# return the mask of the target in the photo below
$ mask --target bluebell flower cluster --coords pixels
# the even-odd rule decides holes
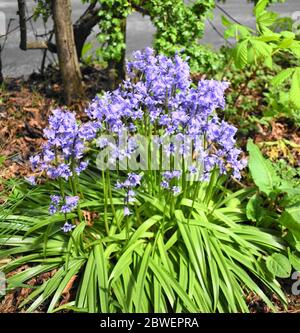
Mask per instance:
[[[43,147],[41,154],[31,157],[30,160],[33,170],[44,173],[45,172],[48,177],[52,179],[62,178],[66,180],[79,174],[88,167],[88,161],[84,160],[84,156],[86,151],[88,142],[94,139],[99,128],[99,124],[94,122],[88,122],[84,124],[78,123],[74,113],[68,111],[64,111],[57,108],[49,118],[49,127],[44,130],[44,136],[48,141]],[[52,195],[49,210],[49,214],[61,213],[66,214],[72,212],[78,206],[79,196],[64,196]],[[66,221],[62,229],[65,232],[71,231],[74,226]],[[33,185],[35,182],[35,177],[28,177],[27,181]]]
[[[220,174],[231,173],[238,179],[246,163],[240,158],[241,150],[236,147],[236,128],[218,117],[217,109],[225,109],[225,91],[230,83],[211,80],[200,80],[196,86],[191,81],[188,63],[177,54],[172,58],[156,54],[150,47],[143,52],[138,51],[134,55],[134,60],[127,64],[128,78],[114,91],[105,93],[102,97],[97,96],[85,110],[91,121],[84,124],[78,122],[73,112],[56,109],[49,118],[49,127],[43,131],[47,141],[41,153],[30,158],[33,169],[46,173],[49,178],[54,179],[61,178],[73,181],[75,177],[88,167],[88,162],[84,157],[89,143],[97,137],[98,133],[110,136],[98,138],[97,142],[99,149],[110,148],[109,160],[130,158],[140,146],[136,134],[149,138],[153,137],[152,143],[159,142],[164,156],[173,163],[170,169],[160,166],[159,170],[163,171],[160,178],[160,187],[176,195],[181,193],[180,184],[183,176],[200,173],[200,180],[209,180],[212,170],[218,169]],[[135,201],[137,188],[141,185],[141,174],[129,173],[125,181],[116,183],[117,188],[125,191],[124,216],[131,215],[130,204]],[[78,206],[79,198],[75,186],[73,192],[74,196],[63,196],[51,195],[50,214],[71,212]],[[174,165],[176,154],[186,158],[182,170],[178,170]],[[65,233],[71,231],[74,226],[66,221],[62,229]],[[117,144],[123,140],[124,133],[127,133],[126,146]],[[35,179],[31,177],[26,180],[34,185]],[[111,135],[118,138],[117,142],[111,139]],[[171,137],[176,139],[170,143]]]
[[[162,55],[155,55],[152,49],[148,48],[143,52],[138,51],[134,55],[134,60],[128,63],[127,68],[130,77],[117,90],[105,94],[102,98],[96,97],[86,111],[89,117],[108,133],[121,135],[124,131],[131,132],[137,128],[143,129],[144,124],[149,121],[153,133],[159,133],[162,137],[167,136],[183,137],[188,135],[193,141],[192,153],[183,143],[181,150],[182,154],[193,154],[194,162],[185,167],[191,173],[195,173],[195,165],[201,166],[201,180],[208,180],[213,169],[217,168],[221,173],[232,172],[235,178],[240,178],[240,172],[245,166],[245,160],[240,158],[241,150],[235,147],[236,142],[235,138],[236,128],[218,117],[216,109],[224,109],[225,105],[224,93],[230,83],[211,80],[200,80],[197,86],[193,86],[190,77],[189,65],[176,54],[173,59]],[[173,144],[163,146],[164,153],[168,155],[176,154]],[[169,180],[165,179],[161,185],[166,188]],[[118,151],[117,146],[114,151]]]
[[[66,196],[64,199],[62,196],[54,195],[50,195],[51,203],[49,207],[49,214],[52,215],[58,212],[66,214],[71,212],[78,206],[79,198],[78,196]]]
[[[175,183],[179,180],[182,174],[182,171],[178,170],[173,170],[175,171],[167,171],[162,173],[163,178],[160,185],[162,188],[170,191],[175,195],[176,195],[180,194],[181,190],[180,186],[174,185],[174,180],[175,182]]]
[[[152,123],[156,121],[163,121],[167,105],[166,100],[172,101],[174,93],[178,90],[183,92],[188,90],[191,83],[189,77],[189,66],[177,54],[173,60],[162,55],[154,56],[154,51],[148,47],[143,54],[138,50],[134,55],[135,60],[126,64],[130,79],[124,82],[119,88],[112,92],[107,92],[102,98],[96,97],[92,102],[86,111],[90,118],[97,119],[100,123],[104,122],[107,129],[113,133],[120,133],[125,130],[132,132],[136,131],[135,121],[144,119],[145,109],[149,115]],[[144,78],[135,82],[139,77]]]
[[[83,160],[84,155],[86,148],[85,142],[93,139],[96,135],[99,125],[96,123],[90,122],[80,125],[76,120],[75,114],[71,112],[55,109],[49,119],[49,127],[44,130],[44,136],[47,140],[47,142],[44,146],[41,154],[30,158],[31,165],[34,170],[45,171],[49,178],[54,179],[61,177],[66,180],[76,173],[78,174],[84,170],[87,166],[88,162]]]
[[[117,182],[116,188],[119,189],[124,189],[126,192],[126,194],[124,202],[124,216],[129,216],[131,213],[129,206],[129,204],[134,202],[135,200],[136,193],[133,189],[142,184],[141,183],[142,176],[135,173],[129,173],[127,179],[123,182]]]

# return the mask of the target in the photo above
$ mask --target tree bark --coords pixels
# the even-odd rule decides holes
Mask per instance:
[[[63,83],[64,95],[66,104],[69,105],[74,101],[83,96],[83,90],[82,79],[74,39],[74,34],[71,16],[71,7],[70,0],[52,0],[52,6],[53,18],[55,31],[57,50],[61,74]]]
[[[20,49],[23,50],[27,50],[27,38],[26,19],[26,5],[25,0],[18,0],[18,10],[20,29]]]

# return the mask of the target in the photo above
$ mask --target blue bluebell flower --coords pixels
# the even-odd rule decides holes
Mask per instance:
[[[56,195],[52,195],[50,196],[51,202],[49,208],[49,214],[53,215],[54,214],[58,212],[66,214],[71,212],[78,206],[79,198],[78,196],[67,196],[64,198],[61,196]]]
[[[35,184],[36,186],[36,180],[35,176],[27,176],[29,177],[25,177],[25,179],[29,184],[34,186]]]
[[[61,229],[64,233],[67,233],[71,231],[75,228],[75,225],[72,224],[68,222],[66,222]]]
[[[126,206],[124,206],[124,216],[128,216],[132,214],[131,213],[130,209]]]
[[[37,169],[41,171],[45,171],[48,176],[53,179],[61,177],[67,180],[68,179],[73,176],[74,172],[79,173],[87,167],[87,162],[82,160],[86,150],[86,143],[94,139],[98,130],[102,126],[97,122],[88,122],[84,124],[79,124],[77,121],[74,113],[68,111],[64,111],[57,108],[49,118],[49,127],[44,130],[44,136],[47,140],[47,142],[44,146],[41,154],[31,157],[30,161],[33,169]]]

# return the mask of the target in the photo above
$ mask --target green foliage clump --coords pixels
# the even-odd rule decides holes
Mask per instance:
[[[34,19],[36,19],[40,17],[42,17],[43,21],[46,23],[51,15],[51,5],[52,1],[50,0],[33,0],[36,2],[36,6],[34,9]]]
[[[138,191],[134,218],[126,219],[123,215],[123,195],[112,188],[111,199],[105,197],[105,191],[111,191],[98,175],[99,171],[93,167],[82,174],[79,180],[85,199],[81,206],[86,212],[87,220],[78,223],[71,236],[61,233],[60,225],[66,217],[61,214],[48,217],[48,194],[58,189],[56,185],[48,184],[33,190],[23,185],[14,188],[8,207],[1,212],[0,246],[0,258],[12,258],[2,269],[6,274],[25,264],[30,265],[27,269],[8,278],[8,290],[12,290],[45,272],[53,272],[43,284],[36,287],[19,306],[29,312],[33,312],[43,305],[48,313],[66,309],[78,312],[99,312],[103,313],[126,312],[192,313],[201,312],[249,312],[245,296],[251,291],[258,295],[271,309],[275,310],[264,289],[277,294],[284,304],[285,298],[278,283],[266,268],[266,259],[275,252],[280,253],[285,248],[280,239],[271,232],[246,224],[245,207],[250,188],[232,192],[224,187],[224,180],[215,178],[208,184],[201,185],[195,203],[187,197],[175,202],[158,200],[155,196]],[[73,295],[67,304],[62,305],[63,292],[71,289]],[[104,227],[103,217],[105,213],[110,228],[108,235]],[[66,218],[74,219],[77,214],[69,213]],[[106,179],[114,180],[115,176],[111,174]],[[66,194],[72,190],[66,187]],[[175,213],[170,217],[169,212]]]
[[[249,169],[252,177],[257,187],[257,191],[250,199],[247,205],[247,215],[249,219],[255,222],[258,226],[276,229],[281,231],[282,237],[287,243],[289,247],[287,251],[286,250],[279,254],[274,254],[267,260],[267,266],[271,273],[282,278],[287,278],[291,276],[292,267],[299,270],[300,256],[300,195],[299,180],[294,179],[297,173],[291,171],[283,176],[281,172],[277,172],[278,168],[274,167],[270,161],[264,158],[258,147],[249,139],[247,147],[250,155],[249,162]]]
[[[227,29],[225,33],[225,37],[235,37],[238,43],[233,52],[233,58],[237,67],[242,69],[250,65],[263,65],[273,69],[274,65],[275,55],[282,53],[291,55],[297,59],[298,65],[296,66],[287,68],[281,71],[272,79],[271,83],[277,87],[288,81],[290,86],[289,95],[290,102],[297,108],[300,109],[300,69],[299,65],[300,49],[300,43],[297,39],[295,33],[288,31],[275,32],[270,29],[274,26],[278,17],[278,14],[265,10],[269,0],[260,0],[255,7],[254,12],[256,19],[256,31],[239,24],[229,22],[227,19],[223,18],[223,22]]]
[[[211,12],[214,7],[215,0],[206,1],[198,0],[189,5],[182,0],[151,0],[147,1],[139,0],[130,1],[124,0],[99,0],[101,7],[99,14],[101,18],[99,25],[100,33],[97,38],[102,47],[97,50],[98,57],[105,61],[121,61],[126,48],[126,42],[125,33],[127,16],[135,10],[139,11],[143,14],[149,16],[156,29],[154,44],[155,51],[168,55],[172,55],[178,51],[190,58],[190,65],[192,72],[204,71],[211,68],[213,70],[220,68],[222,63],[222,56],[213,52],[199,43],[199,41],[203,36],[205,23],[205,19]]]
[[[121,61],[126,48],[126,40],[125,36],[126,32],[126,19],[128,15],[132,12],[130,1],[126,0],[98,0],[101,6],[98,14],[100,17],[99,25],[100,33],[97,38],[101,46],[97,50],[97,55],[99,59],[106,61],[114,61],[118,62]]]
[[[157,51],[168,55],[172,55],[177,51],[181,51],[190,58],[189,62],[192,72],[197,72],[207,70],[211,64],[216,69],[220,63],[220,56],[200,44],[199,40],[203,37],[206,17],[211,14],[215,4],[214,0],[205,1],[201,0],[195,1],[190,5],[181,0],[153,0],[149,1],[142,1],[144,7],[149,13],[151,20],[157,30],[155,36],[154,47]]]

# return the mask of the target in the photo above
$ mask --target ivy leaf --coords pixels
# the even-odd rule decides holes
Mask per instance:
[[[284,255],[277,253],[275,253],[267,258],[266,263],[266,265],[269,271],[276,276],[282,278],[286,278],[290,277],[292,268],[290,263],[288,259]]]
[[[291,101],[296,107],[300,109],[300,69],[299,67],[295,69],[292,79],[292,81],[290,93],[290,97]]]
[[[261,152],[258,147],[254,144],[252,139],[249,139],[247,145],[247,150],[250,154],[249,161],[248,165],[252,176],[255,183],[258,187],[260,191],[265,193],[265,194],[269,195],[278,187],[279,183],[279,179],[276,174],[275,170],[272,165],[270,161],[264,158]]]

